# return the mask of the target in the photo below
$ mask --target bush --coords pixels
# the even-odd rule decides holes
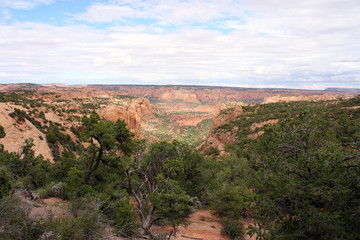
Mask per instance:
[[[66,188],[67,197],[70,198],[75,198],[84,196],[89,193],[93,192],[93,190],[90,186],[85,184],[83,173],[84,172],[75,167],[71,167],[68,173],[68,176],[65,181],[67,185],[66,186],[65,190]]]
[[[107,197],[108,199],[104,201],[102,208],[104,213],[108,218],[115,226],[114,233],[119,236],[124,237],[130,237],[135,235],[139,227],[138,223],[136,223],[136,214],[134,209],[129,203],[129,196],[126,190],[121,190],[115,192],[112,197]]]
[[[40,238],[44,231],[44,227],[40,224],[34,220],[31,220],[28,216],[28,212],[24,210],[23,205],[19,198],[12,196],[8,196],[0,199],[0,239],[9,240],[15,239],[22,240],[36,240]]]
[[[56,134],[52,132],[48,132],[46,135],[46,140],[47,138],[48,143],[54,144],[57,140],[57,138]]]
[[[51,221],[48,229],[51,234],[53,238],[58,237],[59,239],[80,240],[86,239],[89,240],[98,239],[102,239],[103,226],[102,223],[102,215],[99,209],[100,205],[98,199],[94,198],[80,198],[72,201],[70,210],[71,214],[70,216],[62,218],[58,218]]]
[[[6,135],[4,128],[0,125],[0,138],[4,138]]]
[[[66,192],[66,190],[67,184],[62,182],[51,182],[51,183],[47,185],[43,188],[38,189],[37,192],[38,193],[40,198],[52,197],[65,198],[67,197]]]
[[[56,182],[53,182],[49,185],[51,186],[50,190],[51,188],[51,195],[55,197],[63,198],[65,195],[65,193],[66,183],[60,182],[54,183]]]
[[[227,235],[232,239],[242,239],[242,238],[244,234],[244,229],[243,225],[239,221],[231,219],[223,219],[221,222],[224,228],[221,232]]]
[[[0,199],[6,196],[10,193],[11,187],[10,177],[9,176],[6,170],[0,167]]]
[[[206,155],[207,155],[211,156],[209,155],[218,156],[220,153],[220,151],[216,148],[212,146],[206,151]]]

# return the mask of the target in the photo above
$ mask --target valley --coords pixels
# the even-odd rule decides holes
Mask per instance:
[[[0,222],[0,239],[16,239],[24,221],[16,221],[21,214],[29,226],[28,239],[44,238],[55,239],[69,235],[74,239],[117,239],[166,239],[171,235],[171,239],[254,239],[260,236],[270,240],[275,236],[313,236],[348,239],[357,234],[359,181],[359,176],[360,102],[356,92],[336,89],[325,91],[278,89],[258,89],[182,86],[84,85],[83,86],[19,84],[2,84],[0,88],[0,177],[0,221],[14,227],[5,229]],[[331,232],[328,227],[318,222],[319,218],[342,230]],[[47,224],[35,225],[40,220]]]
[[[65,129],[64,133],[70,136],[74,140],[76,136],[70,131],[71,127],[76,128],[80,126],[80,119],[83,114],[88,114],[94,110],[107,120],[114,121],[118,119],[124,120],[128,127],[137,137],[146,139],[150,142],[165,140],[166,141],[178,140],[196,147],[202,147],[206,151],[211,146],[218,148],[222,151],[228,140],[220,139],[223,137],[214,137],[211,133],[217,126],[225,124],[226,119],[221,120],[220,112],[235,105],[243,105],[259,103],[269,103],[282,101],[325,100],[335,99],[341,97],[349,97],[356,94],[352,91],[326,91],[279,89],[255,89],[220,87],[184,86],[149,86],[127,85],[90,85],[72,86],[57,84],[46,85],[26,84],[11,84],[7,85],[0,85],[0,91],[4,93],[18,93],[31,104],[23,105],[22,111],[33,112],[34,121],[42,122],[44,128],[48,128],[49,124],[45,122],[50,121],[57,124]],[[12,144],[5,144],[5,149],[19,151],[22,141],[16,144],[9,135],[0,142]],[[41,153],[49,159],[53,159],[46,146],[41,147],[40,141],[36,153],[43,149]],[[35,115],[40,112],[45,112],[45,120]],[[15,107],[10,107],[7,113],[2,110],[4,115],[8,115]],[[6,126],[12,125],[14,121],[2,123]],[[3,106],[7,105],[6,98],[3,102]],[[230,118],[235,119],[237,113]]]

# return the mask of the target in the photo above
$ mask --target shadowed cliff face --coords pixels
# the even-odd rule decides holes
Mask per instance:
[[[211,147],[217,148],[218,150],[223,151],[226,144],[230,143],[235,141],[235,133],[237,129],[229,129],[225,131],[218,130],[217,128],[233,121],[240,115],[241,115],[243,111],[242,106],[243,104],[236,102],[228,102],[226,103],[217,103],[216,109],[210,130],[209,129],[209,134],[204,145],[204,151],[206,152]]]

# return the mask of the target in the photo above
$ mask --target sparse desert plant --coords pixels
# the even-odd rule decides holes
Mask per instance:
[[[44,226],[40,223],[34,220],[29,218],[29,211],[30,207],[23,204],[19,198],[15,196],[8,196],[0,199],[0,239],[5,240],[11,240],[15,239],[20,240],[36,240],[40,238],[44,231]]]
[[[43,188],[38,189],[37,192],[38,193],[40,198],[52,197],[65,198],[66,198],[66,190],[67,184],[63,182],[52,182],[48,184]]]

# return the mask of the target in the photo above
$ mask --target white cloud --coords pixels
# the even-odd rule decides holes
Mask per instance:
[[[244,5],[229,0],[219,1],[147,1],[135,0],[133,1],[112,1],[105,4],[98,3],[90,6],[86,12],[73,15],[79,20],[90,22],[124,21],[124,18],[155,18],[159,20],[155,25],[125,26],[117,25],[108,29],[96,30],[90,25],[68,25],[60,27],[47,24],[24,23],[18,22],[11,25],[0,24],[0,81],[19,81],[19,79],[28,79],[32,81],[61,81],[69,83],[76,81],[94,81],[125,83],[171,83],[249,86],[273,86],[311,88],[337,86],[360,87],[360,35],[359,26],[360,18],[358,1],[343,0],[292,1],[258,0],[247,0]],[[230,33],[225,34],[219,31],[206,29],[202,26],[191,26],[195,22],[200,22],[206,25],[210,21],[221,18],[228,19],[218,24],[233,29]],[[166,32],[161,26],[175,24],[180,26]]]
[[[208,21],[229,17],[229,15],[240,14],[241,6],[237,3],[231,0],[215,1],[206,0],[184,1],[173,0],[165,1],[133,1],[124,0],[120,1],[112,1],[107,4],[101,4],[97,3],[87,8],[86,12],[74,15],[75,19],[91,22],[102,22],[123,21],[127,18],[144,18],[158,20],[157,25],[169,25],[171,24],[178,25],[196,22],[204,23]]]
[[[0,0],[0,7],[4,8],[19,9],[31,9],[41,4],[49,4],[53,2],[55,0]]]
[[[118,21],[122,21],[126,18],[132,18],[137,16],[138,14],[135,10],[128,6],[107,5],[105,4],[96,4],[91,6],[90,6],[85,13],[78,14],[74,16],[77,20],[83,20],[89,22],[105,22]]]

